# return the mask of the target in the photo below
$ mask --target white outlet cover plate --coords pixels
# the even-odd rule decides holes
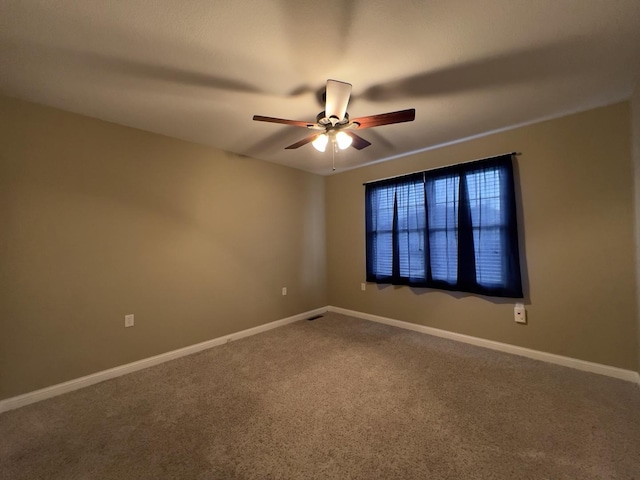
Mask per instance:
[[[517,303],[514,308],[514,319],[516,323],[526,324],[527,323],[526,318],[526,311],[523,304],[519,303]]]

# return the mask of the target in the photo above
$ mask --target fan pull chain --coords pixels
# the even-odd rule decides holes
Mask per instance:
[[[336,151],[335,144],[332,149],[332,157],[333,161],[332,164],[332,171],[334,171],[336,170],[335,165],[335,153]]]

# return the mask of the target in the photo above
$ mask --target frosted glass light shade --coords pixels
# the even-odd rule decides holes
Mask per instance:
[[[338,145],[338,147],[342,150],[346,149],[350,146],[351,146],[353,140],[351,136],[344,132],[341,131],[336,134],[336,141]]]
[[[329,140],[327,135],[325,134],[321,134],[314,140],[313,140],[312,144],[317,151],[323,152],[326,150],[326,146]]]

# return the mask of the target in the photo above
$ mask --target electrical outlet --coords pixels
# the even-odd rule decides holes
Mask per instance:
[[[526,324],[527,323],[526,316],[526,311],[523,303],[516,303],[514,309],[514,319],[516,323]]]
[[[133,327],[134,325],[134,314],[129,314],[125,315],[125,327]]]
[[[287,287],[282,287],[282,296],[286,296],[287,294]]]
[[[366,283],[361,283],[361,291],[366,291]]]

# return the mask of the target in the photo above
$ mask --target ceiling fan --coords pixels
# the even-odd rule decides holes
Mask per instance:
[[[255,115],[252,120],[257,121],[285,124],[302,127],[318,132],[284,148],[288,149],[296,149],[311,142],[318,151],[325,152],[328,143],[332,144],[334,151],[346,149],[350,146],[360,150],[372,144],[358,135],[353,131],[380,126],[413,121],[415,117],[415,109],[411,109],[351,119],[347,112],[347,108],[351,93],[352,85],[347,83],[331,79],[327,81],[325,95],[325,110],[318,114],[315,123]]]

